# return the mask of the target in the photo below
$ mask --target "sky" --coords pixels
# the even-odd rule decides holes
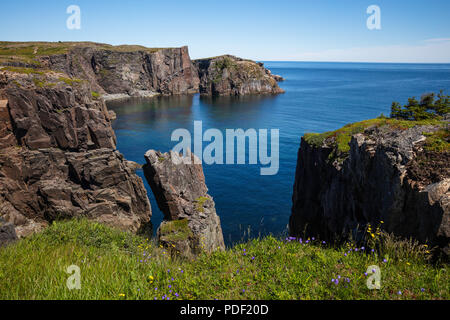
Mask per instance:
[[[32,1],[28,0],[1,1],[0,41],[90,41],[113,44],[137,44],[149,47],[175,47],[188,45],[192,59],[228,54],[261,61],[322,61],[450,63],[450,0],[444,0],[260,0],[208,0],[48,0]],[[80,7],[80,29],[68,29],[66,23],[70,15],[66,10],[72,4]],[[380,9],[380,29],[370,30],[367,26],[369,15],[366,8],[376,4]]]

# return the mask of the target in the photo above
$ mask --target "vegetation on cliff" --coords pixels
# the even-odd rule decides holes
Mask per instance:
[[[350,150],[349,144],[353,135],[361,133],[370,128],[378,127],[376,128],[386,127],[395,130],[404,130],[418,126],[437,126],[443,128],[434,132],[424,133],[427,138],[425,146],[428,150],[438,151],[442,152],[449,151],[449,134],[448,123],[443,121],[443,117],[450,112],[450,99],[441,91],[437,96],[437,100],[434,93],[424,95],[419,103],[414,97],[407,100],[408,104],[402,107],[399,103],[393,102],[391,109],[391,117],[389,118],[383,115],[375,119],[371,119],[349,124],[337,130],[321,133],[308,133],[304,135],[304,139],[311,145],[317,147],[327,146],[335,149],[331,156],[331,159],[338,158],[344,159]]]
[[[396,299],[449,299],[449,266],[427,263],[428,248],[406,241],[398,242],[387,236],[378,249],[373,252],[370,248],[356,247],[351,243],[341,247],[333,247],[316,239],[278,239],[271,236],[238,244],[224,251],[217,251],[211,254],[203,253],[194,260],[185,260],[169,255],[167,250],[144,238],[115,230],[100,224],[83,220],[74,220],[65,222],[56,222],[43,232],[0,249],[0,299],[175,299]],[[65,272],[70,265],[79,265],[81,272],[81,290],[70,290],[65,286],[70,274]],[[369,290],[366,285],[367,278],[372,275],[368,267],[376,264],[381,270],[381,289]],[[381,239],[378,230],[370,231],[375,239]]]

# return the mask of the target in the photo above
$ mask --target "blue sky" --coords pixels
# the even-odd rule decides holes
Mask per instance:
[[[151,47],[172,47],[188,45],[193,59],[227,53],[257,60],[339,61],[406,62],[450,62],[450,1],[444,0],[274,0],[209,1],[199,0],[130,0],[126,1],[110,0],[42,0],[38,1],[16,0],[1,3],[0,40],[13,41],[93,41],[114,44],[138,44]],[[81,30],[69,30],[66,26],[67,15],[66,10],[69,5],[78,5],[81,10]],[[381,30],[367,30],[366,21],[369,16],[365,11],[369,5],[378,5],[381,10]]]

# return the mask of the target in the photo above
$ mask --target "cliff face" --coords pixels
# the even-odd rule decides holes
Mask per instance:
[[[19,68],[0,70],[0,215],[8,222],[13,223],[18,236],[23,237],[40,230],[50,222],[56,219],[82,216],[127,230],[134,231],[145,229],[149,223],[151,214],[150,206],[142,180],[134,174],[130,165],[115,148],[115,138],[105,103],[92,97],[92,89],[87,81],[75,81],[64,74],[53,72],[40,72],[33,70]]]
[[[41,43],[37,42],[29,43],[0,42],[0,65],[4,65],[16,67],[28,67],[40,70],[51,70],[64,73],[71,78],[87,80],[90,84],[92,89],[107,99],[125,98],[130,96],[141,97],[148,97],[158,94],[168,95],[181,94],[188,94],[200,92],[205,95],[231,95],[262,94],[275,94],[285,92],[278,86],[277,81],[283,80],[280,76],[272,75],[270,71],[264,68],[262,64],[228,55],[214,58],[191,61],[187,47],[175,48],[150,48],[129,45],[113,46],[105,44],[81,42]]]
[[[201,164],[194,164],[195,155],[192,154],[190,158],[182,158],[177,153],[173,152],[163,154],[150,149],[145,156],[147,163],[144,167],[144,172],[155,196],[159,207],[165,216],[165,220],[158,229],[158,236],[159,242],[169,249],[173,249],[182,255],[189,258],[194,256],[202,251],[211,252],[218,249],[225,249],[224,241],[219,217],[216,213],[214,201],[208,192]],[[190,163],[185,162],[190,159]]]
[[[200,80],[200,93],[204,95],[235,95],[260,94],[277,94],[285,92],[279,87],[277,82],[283,79],[279,76],[272,75],[269,70],[265,69],[262,64],[228,55],[212,58],[193,61],[198,68]]]
[[[160,49],[140,49],[136,50],[126,49],[118,50],[94,46],[72,48],[67,54],[45,57],[40,59],[42,66],[50,69],[64,72],[75,78],[88,79],[92,86],[101,94],[126,94],[132,96],[150,96],[156,93],[167,95],[193,93],[198,92],[199,79],[196,69],[189,58],[188,47]]]
[[[412,237],[422,242],[440,246],[449,255],[450,219],[450,170],[448,166],[450,155],[447,151],[429,151],[428,138],[443,130],[448,140],[448,126],[442,130],[442,124],[399,129],[389,126],[371,126],[352,136],[349,145],[349,150],[339,152],[335,141],[340,132],[322,136],[308,136],[302,139],[299,151],[293,196],[293,204],[289,227],[291,235],[298,236],[308,235],[330,240],[352,233],[354,237],[360,238],[364,229],[368,223],[378,225],[383,221],[383,230],[404,237]]]

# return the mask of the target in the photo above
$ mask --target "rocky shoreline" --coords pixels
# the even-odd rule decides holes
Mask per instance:
[[[89,43],[59,43],[55,44],[11,43],[6,47],[11,54],[0,58],[0,244],[28,236],[45,228],[54,220],[83,217],[134,233],[148,233],[151,228],[151,206],[142,180],[134,172],[138,165],[126,160],[116,149],[116,139],[111,123],[116,115],[107,109],[105,102],[120,99],[199,93],[204,96],[235,96],[255,94],[277,94],[285,92],[277,85],[283,79],[264,68],[263,64],[228,55],[191,61],[187,47],[156,49],[133,46],[113,46]],[[406,127],[401,123],[381,118],[347,126],[335,132],[303,136],[299,151],[289,229],[291,236],[318,236],[326,241],[350,234],[357,240],[368,225],[383,223],[384,230],[406,238],[410,237],[440,248],[449,255],[450,219],[450,178],[448,154],[427,149],[427,140],[444,127],[448,131],[448,119],[430,125],[416,124]],[[201,165],[173,165],[172,160],[180,155],[150,151],[145,156],[144,172],[165,218],[158,230],[158,238],[161,243],[189,258],[204,250],[208,252],[224,249],[222,229],[213,199],[208,193]],[[31,55],[24,48],[36,45],[34,52],[45,51],[53,54]]]

